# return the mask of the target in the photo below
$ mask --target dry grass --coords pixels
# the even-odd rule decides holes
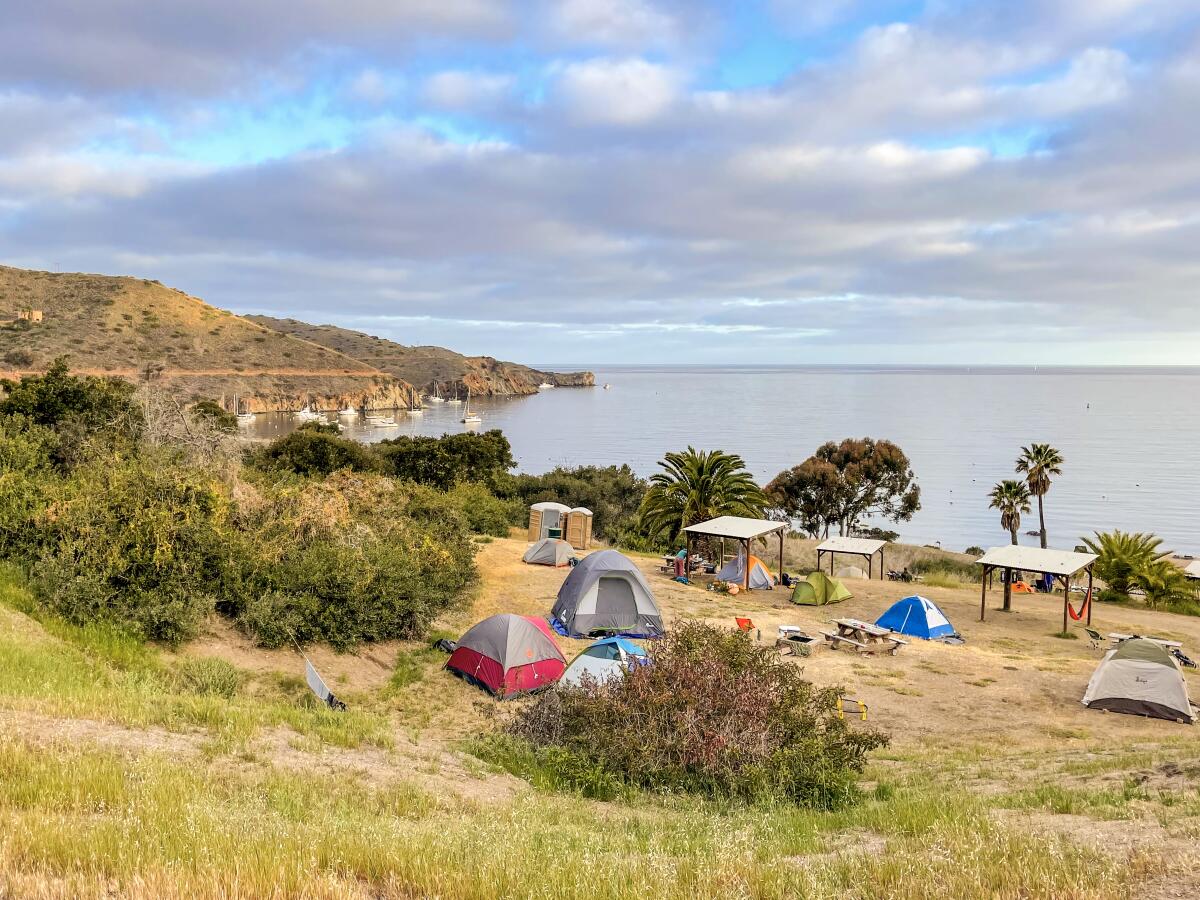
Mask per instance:
[[[921,586],[968,638],[965,647],[913,642],[897,656],[864,659],[822,648],[802,663],[807,676],[869,701],[872,720],[895,737],[866,772],[867,800],[848,811],[825,813],[789,808],[722,806],[677,798],[606,804],[537,791],[464,756],[456,748],[507,709],[438,670],[443,658],[417,645],[394,643],[345,657],[316,649],[312,654],[368,730],[356,737],[342,719],[323,732],[324,712],[305,705],[295,655],[255,649],[221,626],[183,652],[230,661],[245,677],[232,699],[182,694],[168,677],[180,658],[37,622],[11,609],[0,614],[0,773],[0,896],[109,897],[833,897],[1181,897],[1196,888],[1194,843],[1200,835],[1200,761],[1192,730],[1175,724],[1090,712],[1077,702],[1099,653],[1051,636],[1061,622],[1059,601],[1043,597],[1017,597],[1015,611],[979,623],[976,591]],[[733,598],[670,582],[642,560],[669,621],[689,617],[733,625],[733,615],[750,615],[768,640],[781,622],[818,630],[835,614],[872,619],[910,586],[854,580],[855,598],[835,608],[793,608],[780,591]],[[566,572],[521,564],[522,541],[496,540],[479,555],[483,578],[474,605],[439,623],[453,633],[493,611],[545,614]],[[1101,605],[1094,616],[1100,629],[1165,633],[1200,647],[1200,620]],[[21,606],[11,584],[0,599]]]

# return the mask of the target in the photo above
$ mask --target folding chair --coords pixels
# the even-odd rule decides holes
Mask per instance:
[[[1103,649],[1106,645],[1106,641],[1100,633],[1091,628],[1081,626],[1088,636],[1089,640],[1089,646],[1093,649]]]
[[[739,631],[750,632],[756,630],[754,624],[750,618],[735,617],[735,622]],[[756,636],[756,640],[761,642],[761,631],[757,631]]]

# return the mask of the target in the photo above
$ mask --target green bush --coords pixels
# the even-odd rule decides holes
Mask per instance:
[[[493,485],[500,496],[518,501],[521,508],[518,521],[524,517],[524,508],[535,502],[555,501],[588,508],[593,512],[593,532],[597,537],[630,549],[657,549],[657,545],[639,533],[636,526],[638,509],[649,485],[646,480],[638,477],[628,465],[615,466],[583,466],[572,468],[558,467],[542,475],[517,474],[498,479]],[[638,546],[639,542],[654,546]]]
[[[338,470],[347,469],[358,472],[374,472],[380,469],[380,462],[369,448],[358,442],[314,429],[301,428],[252,453],[249,458],[252,464],[265,471],[290,472],[302,475],[328,475]]]
[[[33,424],[22,415],[0,418],[0,556],[28,563],[39,547],[38,517],[48,504],[57,479],[52,469],[52,459],[59,442],[53,429]]]
[[[838,688],[817,688],[801,677],[801,670],[754,643],[746,633],[726,631],[701,622],[684,622],[651,648],[651,664],[637,667],[621,679],[549,691],[518,712],[505,731],[511,738],[526,743],[532,760],[558,765],[559,776],[580,792],[611,791],[615,784],[661,792],[682,791],[710,796],[775,801],[782,799],[817,808],[837,808],[857,798],[856,779],[870,750],[887,744],[886,736],[860,725],[851,726],[837,715]]]
[[[242,673],[234,666],[222,659],[209,657],[188,659],[181,662],[175,671],[175,679],[180,690],[184,692],[204,696],[215,696],[231,699],[239,692],[243,681]]]
[[[923,576],[926,580],[935,579],[940,579],[944,582],[957,582],[980,583],[982,578],[981,567],[972,562],[963,561],[948,557],[928,557],[915,559],[908,567],[911,573]]]
[[[375,444],[375,452],[382,464],[384,472],[396,478],[446,490],[463,481],[491,483],[502,476],[515,466],[509,442],[498,429],[480,433],[466,432],[438,437],[403,436]]]
[[[233,434],[237,432],[238,421],[236,415],[226,410],[217,403],[211,400],[201,400],[193,405],[189,411],[190,416],[195,420],[209,423],[217,430],[227,434]]]
[[[518,501],[507,501],[499,499],[483,484],[463,481],[448,492],[449,499],[461,512],[463,519],[473,533],[502,537],[507,535],[514,522],[519,522],[525,514],[525,506]]]
[[[189,469],[158,453],[137,458],[113,459],[81,466],[57,484],[52,498],[38,517],[38,546],[32,569],[34,587],[44,604],[74,624],[105,620],[135,630],[144,638],[176,643],[191,636],[204,616],[213,608],[227,545],[228,502],[221,486],[205,473]]]
[[[239,516],[238,548],[231,556],[227,598],[219,608],[237,618],[241,626],[265,646],[282,646],[292,641],[324,640],[341,649],[361,642],[420,636],[437,613],[461,600],[474,578],[473,546],[460,512],[445,495],[384,477],[340,471],[320,482],[298,478],[261,486],[264,495],[256,506]]]

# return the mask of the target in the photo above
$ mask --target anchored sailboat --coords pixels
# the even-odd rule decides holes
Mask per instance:
[[[471,411],[470,406],[470,389],[468,386],[467,399],[464,415],[462,419],[462,423],[467,425],[478,424],[482,422],[481,416]]]

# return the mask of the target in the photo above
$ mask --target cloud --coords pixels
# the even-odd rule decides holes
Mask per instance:
[[[641,49],[671,44],[677,37],[678,22],[674,17],[644,0],[561,0],[550,5],[550,18],[553,30],[560,39],[569,43]]]
[[[637,58],[621,59],[600,58],[562,65],[555,88],[556,98],[570,120],[577,123],[593,125],[634,126],[647,124],[664,114],[679,97],[681,82],[679,73],[666,66]]]
[[[441,109],[459,111],[487,109],[505,100],[514,88],[515,80],[511,75],[455,70],[438,72],[428,78],[423,87],[423,96],[427,102]]]

